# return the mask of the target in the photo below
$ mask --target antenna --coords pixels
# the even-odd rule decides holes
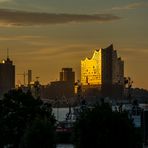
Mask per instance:
[[[9,48],[7,48],[7,59],[9,59]]]

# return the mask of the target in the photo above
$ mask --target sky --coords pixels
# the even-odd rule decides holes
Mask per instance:
[[[76,80],[80,78],[80,61],[86,57],[91,57],[95,49],[105,48],[106,47],[113,43],[115,51],[117,49],[118,55],[125,61],[125,76],[130,77],[133,81],[133,87],[136,87],[148,89],[148,70],[147,66],[148,62],[148,0],[72,0],[0,0],[0,60],[6,58],[7,54],[7,48],[9,48],[9,56],[13,61],[16,66],[16,84],[23,83],[23,75],[18,75],[23,73],[32,68],[33,76],[34,81],[38,76],[41,84],[47,84],[52,81],[59,80],[59,73],[63,67],[72,67],[76,74]]]

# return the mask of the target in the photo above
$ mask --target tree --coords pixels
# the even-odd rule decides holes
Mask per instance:
[[[51,148],[55,147],[55,145],[54,140],[55,142],[54,136],[55,138],[54,132],[54,128],[52,124],[51,126],[51,124],[47,119],[47,118],[42,119],[38,118],[36,118],[25,131],[24,135],[21,142],[20,148],[34,148],[32,147],[37,148]]]
[[[0,147],[2,147],[5,145],[11,145],[11,146],[16,148],[19,147],[20,141],[26,130],[26,129],[32,122],[35,118],[38,118],[42,120],[42,119],[47,118],[48,121],[52,127],[53,127],[55,123],[55,119],[52,113],[52,110],[50,105],[46,103],[46,104],[42,101],[38,99],[34,99],[30,92],[25,93],[20,89],[16,90],[12,90],[5,94],[3,99],[1,100],[0,101],[0,142]]]
[[[136,148],[136,147],[140,148],[141,146],[142,141],[141,136],[134,127],[126,112],[113,112],[111,108],[108,104],[103,103],[102,105],[97,104],[92,109],[88,108],[82,111],[79,116],[75,124],[74,129],[74,139],[76,147],[77,148],[112,148],[110,147],[117,148]]]

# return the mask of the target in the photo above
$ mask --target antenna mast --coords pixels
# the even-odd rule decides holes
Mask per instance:
[[[9,48],[7,48],[7,59],[9,59]]]

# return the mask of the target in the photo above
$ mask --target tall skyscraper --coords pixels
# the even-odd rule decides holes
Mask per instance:
[[[101,90],[104,96],[114,96],[116,93],[116,89],[121,87],[122,88],[124,84],[124,63],[117,55],[117,54],[116,50],[113,49],[113,45],[111,44],[110,46],[106,48],[102,48],[98,50],[95,50],[93,55],[92,58],[85,58],[85,60],[81,60],[81,82],[84,89],[91,88],[96,88],[99,90]]]
[[[9,90],[13,88],[15,88],[15,65],[13,65],[13,61],[11,61],[7,56],[7,59],[2,61],[0,64],[0,96],[1,96]]]

